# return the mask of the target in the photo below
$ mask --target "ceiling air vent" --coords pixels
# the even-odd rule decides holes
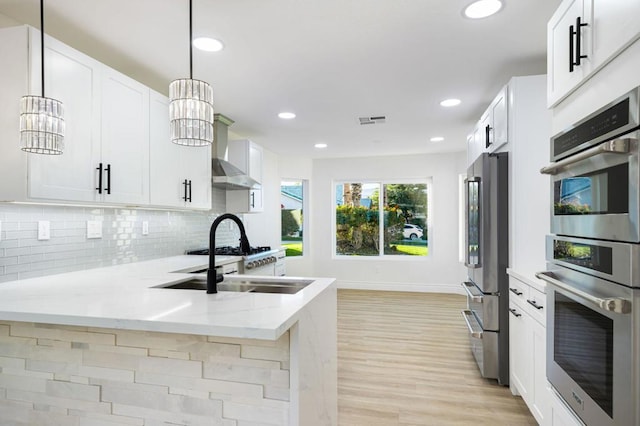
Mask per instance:
[[[386,119],[386,116],[372,116],[370,117],[359,117],[359,119],[360,125],[377,124],[381,124],[385,123]]]

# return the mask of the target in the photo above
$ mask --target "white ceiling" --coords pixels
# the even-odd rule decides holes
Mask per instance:
[[[193,36],[210,36],[222,40],[226,49],[215,54],[194,50],[194,77],[208,81],[214,88],[214,109],[236,121],[230,130],[237,136],[249,138],[278,154],[319,158],[427,153],[465,150],[466,135],[502,85],[512,76],[546,73],[546,22],[561,0],[507,0],[500,14],[481,20],[464,19],[461,11],[472,0],[193,0]],[[50,35],[167,95],[170,80],[189,76],[188,0],[45,0],[45,29]],[[0,0],[0,13],[14,21],[39,26],[39,0]],[[385,115],[387,123],[361,126],[357,117]],[[459,107],[446,109],[439,106],[441,100],[455,96],[464,102]],[[287,121],[277,118],[278,111],[294,111],[298,118]],[[321,151],[312,146],[320,141],[330,145]],[[433,136],[444,136],[445,142],[428,142]]]

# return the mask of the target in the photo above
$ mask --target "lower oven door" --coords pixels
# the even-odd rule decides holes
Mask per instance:
[[[638,399],[640,390],[638,360],[638,314],[634,312],[634,305],[638,306],[639,291],[566,268],[552,267],[551,271],[535,274],[548,283],[547,288],[547,378],[557,392],[586,425],[609,426],[637,426],[639,421],[635,406]]]

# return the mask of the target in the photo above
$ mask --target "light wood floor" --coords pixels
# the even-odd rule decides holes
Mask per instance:
[[[499,386],[493,381],[481,378],[469,349],[467,330],[460,312],[466,305],[465,297],[457,295],[346,290],[338,290],[338,402],[340,426],[397,425],[493,425],[537,425],[521,398],[512,396],[508,387]]]

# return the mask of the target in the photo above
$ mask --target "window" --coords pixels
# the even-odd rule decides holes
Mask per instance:
[[[335,254],[341,256],[426,256],[428,252],[428,183],[424,181],[407,183],[363,182],[341,182],[335,184]]]
[[[281,181],[281,239],[282,245],[286,250],[286,256],[303,256],[303,226],[304,222],[303,217],[304,195],[304,181],[300,180],[289,180],[285,181]]]

